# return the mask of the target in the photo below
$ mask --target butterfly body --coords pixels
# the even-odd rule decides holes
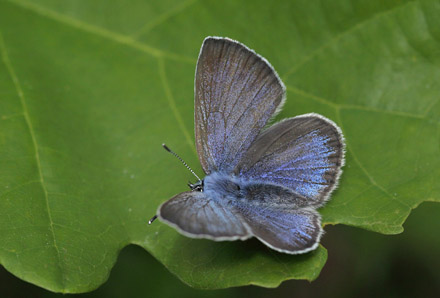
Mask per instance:
[[[309,205],[307,199],[296,194],[292,191],[282,186],[260,182],[253,180],[246,180],[231,176],[231,175],[214,172],[203,179],[203,191],[207,197],[211,198],[220,204],[232,206],[240,206],[240,202],[252,206],[277,208],[280,209],[304,207]]]
[[[316,248],[323,233],[320,215],[316,209],[324,205],[337,185],[344,161],[344,140],[341,130],[335,123],[321,115],[312,113],[286,119],[266,128],[268,121],[280,110],[285,98],[285,87],[271,65],[263,58],[242,44],[227,38],[207,37],[202,45],[196,70],[195,91],[195,124],[196,146],[201,164],[206,174],[205,178],[190,186],[191,191],[180,193],[161,205],[158,210],[158,217],[184,235],[195,238],[204,238],[217,241],[247,239],[254,236],[271,248],[281,252],[292,254],[304,253]]]

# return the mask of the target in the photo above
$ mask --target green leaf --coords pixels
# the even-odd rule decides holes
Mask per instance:
[[[81,292],[93,290],[106,280],[120,250],[130,243],[142,246],[185,282],[197,288],[221,288],[250,284],[272,287],[287,279],[315,279],[326,261],[327,253],[323,247],[305,255],[293,256],[274,252],[255,240],[220,243],[186,238],[160,222],[148,227],[147,222],[161,202],[184,190],[191,175],[160,147],[164,141],[201,174],[194,147],[193,122],[193,85],[195,64],[202,39],[208,35],[227,36],[241,41],[267,58],[279,72],[288,87],[288,101],[279,119],[309,112],[320,113],[336,121],[342,128],[347,140],[347,161],[339,190],[322,210],[325,224],[347,224],[386,234],[399,233],[410,211],[423,201],[440,201],[440,151],[440,102],[440,5],[438,1],[277,1],[269,4],[265,1],[143,1],[35,0],[0,0],[0,264],[18,277],[53,291],[64,292]]]

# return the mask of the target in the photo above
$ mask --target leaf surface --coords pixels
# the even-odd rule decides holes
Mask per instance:
[[[161,202],[184,190],[190,174],[160,147],[164,141],[198,172],[202,172],[194,149],[193,116],[193,85],[195,64],[202,39],[209,35],[226,36],[239,40],[267,58],[287,84],[288,101],[278,119],[311,112],[321,113],[341,125],[347,141],[347,160],[340,186],[329,203],[321,209],[325,224],[346,224],[386,234],[399,233],[410,211],[422,202],[440,200],[440,129],[440,66],[440,5],[438,1],[278,1],[269,5],[264,1],[121,1],[1,0],[0,9],[0,263],[18,277],[53,291],[74,293],[93,290],[106,280],[120,250],[131,243],[142,246],[182,280],[195,287],[212,289],[251,284],[272,287],[287,279],[315,279],[326,262],[327,252],[322,246],[312,253],[296,256],[276,253],[255,240],[243,242],[218,242],[188,239],[160,222],[148,227],[147,222]]]

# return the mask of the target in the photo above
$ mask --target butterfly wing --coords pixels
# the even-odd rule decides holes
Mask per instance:
[[[249,228],[250,232],[261,241],[273,249],[286,253],[295,254],[303,253],[315,249],[319,242],[323,231],[321,227],[320,216],[318,212],[312,208],[308,207],[308,203],[305,199],[289,189],[275,185],[252,183],[244,186],[241,190],[244,199],[234,201],[232,205],[235,211],[239,213],[244,219]]]
[[[320,221],[320,216],[318,212],[312,208],[288,209],[255,209],[249,209],[243,213],[247,215],[245,219],[250,228],[252,234],[265,244],[275,250],[286,253],[295,254],[304,253],[315,249],[319,242],[323,232]]]
[[[184,235],[194,238],[205,238],[218,241],[227,240],[246,239],[252,236],[249,232],[247,225],[241,216],[232,209],[226,206],[223,206],[205,195],[203,192],[191,191],[178,194],[160,206],[157,213],[160,219],[176,229]]]
[[[257,181],[286,187],[307,198],[310,206],[321,206],[327,199],[337,184],[344,161],[344,150],[345,146],[342,133],[338,126],[330,120],[318,114],[307,114],[285,120],[274,125],[262,132],[246,153],[244,157],[235,170],[235,174],[248,180]]]
[[[266,60],[239,42],[224,38],[209,37],[204,40],[198,60],[195,78],[195,135],[197,152],[204,171],[208,174],[215,171],[231,172],[235,167],[256,137],[281,104],[285,96],[285,87],[272,67]]]

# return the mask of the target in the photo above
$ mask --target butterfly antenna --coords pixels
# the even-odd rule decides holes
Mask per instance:
[[[172,154],[181,161],[186,168],[199,180],[197,181],[201,181],[201,180],[197,175],[187,164],[184,160],[169,148],[164,144],[162,144],[163,148]]]

